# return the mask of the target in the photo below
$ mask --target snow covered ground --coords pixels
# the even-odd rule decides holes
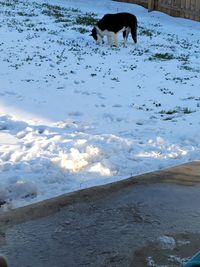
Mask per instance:
[[[115,2],[108,0],[64,0],[50,1],[0,0],[0,7],[0,167],[0,202],[1,210],[24,205],[68,192],[95,185],[106,183],[200,158],[200,23],[173,17],[157,12],[148,13],[146,9],[137,5]],[[89,35],[94,23],[106,13],[113,13],[123,11],[131,12],[137,16],[139,25],[138,32],[138,45],[133,44],[130,36],[127,47],[123,47],[121,34],[119,48],[110,48],[106,43],[98,47]]]

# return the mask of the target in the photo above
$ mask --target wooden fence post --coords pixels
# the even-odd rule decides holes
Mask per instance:
[[[148,10],[149,12],[154,10],[155,4],[155,0],[148,0]]]

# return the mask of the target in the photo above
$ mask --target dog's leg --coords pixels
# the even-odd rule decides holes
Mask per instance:
[[[123,31],[123,36],[124,44],[125,46],[126,39],[125,41],[126,37],[126,30]]]
[[[127,42],[128,37],[130,30],[130,29],[128,26],[125,31],[123,31],[124,47],[125,47]]]
[[[116,33],[117,34],[113,33],[112,38],[113,36],[113,41],[115,42],[113,42],[117,48],[118,46],[118,34]]]
[[[109,33],[107,36],[108,45],[111,46],[112,46],[112,37]]]

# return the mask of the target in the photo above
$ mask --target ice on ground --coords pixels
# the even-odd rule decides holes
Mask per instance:
[[[167,236],[161,236],[158,238],[158,242],[160,246],[164,249],[174,249],[176,246],[176,241],[173,237]]]

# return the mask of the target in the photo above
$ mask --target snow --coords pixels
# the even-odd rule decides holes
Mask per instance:
[[[92,186],[120,180],[131,176],[165,168],[186,162],[199,159],[200,145],[200,100],[199,89],[200,67],[200,23],[173,17],[157,12],[149,12],[141,6],[107,0],[87,0],[23,1],[0,1],[0,81],[0,203],[1,209],[18,207],[66,193]],[[100,18],[106,13],[122,12],[121,11],[131,12],[137,16],[139,25],[138,32],[138,42],[136,46],[129,35],[127,47],[123,47],[122,35],[119,35],[120,44],[119,48],[109,47],[107,43],[97,46],[89,34],[92,25],[78,24],[78,18]]]
[[[162,248],[163,249],[174,249],[176,246],[176,242],[174,238],[173,237],[164,235],[165,236],[161,236],[158,238],[158,242],[159,244]]]

